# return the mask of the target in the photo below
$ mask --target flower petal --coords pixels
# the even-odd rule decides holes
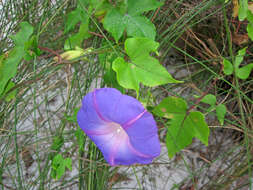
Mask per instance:
[[[103,88],[87,94],[83,99],[82,106],[77,115],[77,119],[78,123],[81,128],[97,146],[103,154],[106,161],[111,165],[129,165],[137,163],[146,164],[152,162],[153,158],[160,154],[160,145],[157,133],[157,127],[152,115],[146,111],[139,101],[129,96],[121,94],[118,90],[110,88]]]
[[[122,125],[123,124],[135,117],[144,111],[144,109],[141,103],[137,100],[130,96],[125,95],[121,94],[118,90],[111,88],[104,88],[94,91],[98,108],[102,116],[110,121],[118,123]]]
[[[131,145],[138,151],[151,156],[155,157],[159,155],[160,155],[160,145],[159,138],[157,134],[157,127],[155,121],[153,117],[149,112],[145,112],[142,116],[141,118],[140,118],[130,125],[123,125],[123,127],[127,133],[129,137]]]

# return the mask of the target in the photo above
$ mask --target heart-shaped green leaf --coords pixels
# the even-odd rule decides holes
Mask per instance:
[[[139,88],[139,84],[141,83],[147,86],[153,87],[154,86],[170,83],[179,83],[182,81],[175,80],[168,72],[159,62],[158,60],[148,54],[156,51],[159,45],[158,43],[152,40],[145,38],[130,38],[125,41],[125,48],[126,52],[130,58],[130,62],[126,62],[122,57],[118,57],[113,63],[112,68],[117,74],[117,79],[120,85],[128,89],[135,89],[138,94]]]
[[[204,116],[201,112],[193,112],[187,113],[187,104],[183,99],[175,97],[168,97],[163,99],[161,103],[154,108],[153,113],[161,117],[170,118],[169,125],[167,130],[166,143],[169,157],[172,157],[178,152],[192,143],[192,139],[195,137],[199,139],[203,143],[208,146],[209,129],[205,121]]]

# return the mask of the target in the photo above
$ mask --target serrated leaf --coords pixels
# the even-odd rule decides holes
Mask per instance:
[[[226,114],[226,106],[224,104],[220,104],[216,106],[216,114],[219,121],[222,126],[224,123],[224,118]]]
[[[124,17],[118,10],[114,9],[111,10],[111,11],[107,13],[104,19],[103,25],[106,30],[110,32],[116,41],[118,42],[118,41],[123,34],[124,31],[126,27],[126,23]]]
[[[253,69],[253,63],[249,64],[238,69],[236,75],[237,73],[238,78],[243,79],[247,79],[248,78],[250,74]]]
[[[238,17],[240,21],[242,21],[247,17],[248,7],[248,0],[239,0],[239,5],[240,5],[238,13]]]
[[[137,16],[127,15],[126,17],[125,15],[126,23],[126,28],[128,36],[135,37],[145,37],[154,40],[156,35],[156,29],[154,25],[150,20],[143,16]]]
[[[223,63],[222,61],[223,67],[224,65],[223,71],[225,75],[231,75],[233,72],[233,66],[231,62],[226,59],[223,59]]]
[[[212,106],[216,104],[216,97],[215,96],[211,94],[207,94],[207,95],[202,98],[204,99],[201,99],[201,102],[208,104]]]
[[[136,90],[138,94],[139,88],[139,84],[141,83],[147,86],[153,87],[154,86],[170,83],[177,83],[181,82],[174,79],[172,77],[164,67],[160,64],[158,60],[150,56],[149,53],[156,50],[159,44],[158,43],[146,38],[130,38],[125,41],[125,49],[131,60],[131,63],[127,63],[123,58],[119,57],[114,61],[112,66],[113,70],[117,73],[117,79],[120,85],[125,88],[132,89]],[[139,44],[139,46],[136,45]]]
[[[148,11],[153,10],[163,5],[164,4],[155,0],[140,0],[142,1],[134,0],[128,0],[128,13],[134,16],[134,15],[138,15],[144,12]]]
[[[166,144],[168,151],[169,157],[173,157],[179,151],[191,144],[193,138],[195,137],[199,139],[203,143],[208,146],[209,129],[205,121],[203,113],[197,112],[193,112],[187,113],[187,104],[183,99],[174,97],[168,97],[164,99],[159,105],[154,108],[154,114],[161,116],[164,116],[170,119],[170,120],[167,132],[166,140]],[[169,115],[169,117],[166,116]]]
[[[17,34],[10,37],[14,42],[16,46],[24,46],[25,42],[27,42],[28,41],[30,36],[32,35],[33,31],[33,27],[27,22],[21,22],[20,25],[20,29],[18,33]]]

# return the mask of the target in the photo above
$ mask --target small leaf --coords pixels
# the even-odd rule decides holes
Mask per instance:
[[[32,35],[33,31],[33,27],[27,22],[21,22],[20,25],[20,29],[18,33],[17,34],[10,37],[14,42],[17,46],[24,46],[25,42],[27,42],[28,41],[30,36]]]
[[[216,97],[215,96],[211,94],[207,94],[202,100],[201,98],[201,102],[208,104],[212,106],[216,104]]]
[[[82,152],[84,151],[84,145],[85,137],[83,131],[79,128],[78,127],[75,133],[76,139],[77,137],[77,142],[79,147],[79,151]]]
[[[239,5],[238,17],[240,21],[242,21],[247,17],[248,7],[248,0],[239,0],[239,3],[240,7]]]
[[[63,158],[61,154],[56,154],[58,155],[54,156],[52,164],[52,165],[55,170],[58,166],[59,165],[61,165],[62,164],[64,159]]]
[[[238,69],[236,75],[237,73],[238,78],[243,79],[247,79],[249,76],[251,72],[252,69],[253,71],[253,63],[252,63],[250,64],[249,64]]]
[[[65,166],[66,165],[62,164],[58,166],[56,170],[57,179],[60,179],[63,175],[65,172]]]
[[[238,68],[241,63],[243,60],[244,56],[246,52],[247,47],[244,48],[239,50],[238,53],[235,58],[235,68]]]
[[[251,23],[253,24],[253,3],[252,1],[251,8],[252,6],[252,11],[248,10],[247,20]]]
[[[67,19],[65,23],[65,26],[64,33],[66,33],[73,29],[74,29],[75,25],[81,20],[80,16],[80,12],[79,9],[76,9],[67,14]]]
[[[233,64],[232,66],[231,62],[224,58],[223,61],[223,63],[222,63],[224,67],[223,71],[225,75],[231,75],[233,72]]]
[[[84,39],[86,39],[90,37],[90,34],[88,32],[88,24],[89,24],[87,21],[86,23],[82,23],[80,26],[79,31],[78,33],[74,34],[68,38],[65,42],[64,46],[64,50],[68,50],[72,49],[76,47],[82,47],[82,43]]]
[[[216,114],[219,121],[222,126],[224,123],[224,119],[226,112],[226,106],[224,104],[220,104],[216,106]]]
[[[0,94],[2,94],[4,90],[6,85],[7,85],[8,81],[16,75],[18,65],[22,59],[25,54],[24,47],[20,46],[16,46],[18,47],[14,47],[10,52],[9,51],[8,58],[4,60],[1,64],[0,71]]]
[[[77,122],[77,114],[80,108],[76,107],[78,108],[74,108],[73,113],[73,114],[69,116],[67,114],[65,117],[67,121],[72,122]]]
[[[248,35],[253,42],[253,21],[251,24],[250,22],[247,26],[247,29]]]
[[[72,170],[72,162],[71,158],[66,158],[64,161],[64,163],[65,167],[66,167],[70,170]]]
[[[58,151],[59,151],[62,146],[64,142],[64,138],[61,136],[56,136],[55,138],[54,136],[53,142],[51,146],[51,150]]]
[[[104,27],[107,31],[111,33],[115,40],[118,42],[118,41],[123,34],[124,30],[125,30],[126,24],[124,18],[124,17],[118,10],[114,9],[111,10],[111,11],[106,14],[108,15],[106,15],[103,23]]]

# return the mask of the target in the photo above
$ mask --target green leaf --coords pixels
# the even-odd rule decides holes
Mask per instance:
[[[107,71],[106,69],[106,72],[103,77],[104,81],[107,85],[107,86],[112,87],[117,89],[121,92],[124,93],[125,91],[123,87],[119,85],[118,81],[117,80],[116,74],[112,69],[108,69]]]
[[[0,94],[2,94],[4,90],[6,85],[7,85],[8,81],[16,75],[18,65],[22,59],[25,53],[24,48],[25,47],[20,46],[16,46],[10,51],[7,59],[5,59],[1,65],[0,70]]]
[[[222,63],[224,67],[223,70],[224,74],[227,75],[231,75],[233,72],[233,64],[232,66],[231,62],[224,58],[223,61],[223,63]]]
[[[240,21],[242,21],[247,17],[248,7],[248,0],[239,0],[239,3],[240,7],[239,5],[238,17]]]
[[[82,20],[80,13],[80,10],[78,9],[76,9],[67,14],[67,19],[65,23],[65,26],[64,33],[66,33],[73,29],[74,29],[75,25]]]
[[[244,56],[246,52],[247,47],[244,48],[239,50],[238,53],[235,58],[235,69],[239,67],[239,66],[243,60]]]
[[[158,60],[148,54],[153,51],[156,51],[159,45],[158,43],[149,39],[145,38],[130,38],[125,41],[125,49],[131,60],[130,64],[123,59],[124,58],[119,57],[114,61],[112,66],[113,70],[117,73],[117,79],[120,85],[128,89],[135,89],[138,94],[139,88],[139,84],[141,83],[147,86],[153,87],[154,86],[170,83],[177,83],[181,82],[174,79],[172,77],[164,67],[160,64]]]
[[[149,38],[153,40],[155,39],[156,33],[156,29],[154,25],[150,20],[143,16],[135,16],[127,15],[126,17],[125,15],[126,22],[126,27],[128,36],[137,37],[144,37]]]
[[[253,42],[253,21],[251,24],[250,22],[247,26],[247,29],[248,35]]]
[[[153,10],[163,5],[163,3],[161,2],[159,2],[155,0],[140,0],[142,1],[134,0],[128,0],[128,12],[129,14],[135,16],[133,15],[138,15],[143,13],[144,12],[148,11]]]
[[[1,61],[0,66],[0,95],[2,94],[9,80],[15,76],[16,74],[18,65],[22,59],[26,54],[26,47],[25,47],[29,40],[29,38],[32,34],[33,32],[33,28],[29,23],[25,22],[21,22],[20,24],[20,28],[19,33],[18,31],[16,35],[11,36],[11,38],[14,42],[16,45],[9,53],[7,58]]]
[[[79,28],[79,29],[78,33],[74,34],[68,38],[65,42],[64,46],[64,50],[68,50],[72,49],[76,47],[82,47],[82,44],[83,40],[88,38],[92,35],[89,34],[89,19],[87,15],[81,17],[81,22],[82,22]]]
[[[202,100],[201,98],[201,102],[208,104],[212,106],[216,104],[216,97],[215,96],[211,94],[207,94]]]
[[[76,136],[79,148],[79,151],[82,152],[84,151],[84,145],[85,137],[83,131],[78,127],[75,133],[75,137]]]
[[[139,89],[139,83],[140,81],[135,77],[139,77],[137,76],[136,75],[135,66],[128,63],[124,61],[124,59],[120,57],[118,57],[113,63],[112,67],[113,69],[117,74],[117,80],[122,87],[129,89],[133,89],[137,91],[138,93]],[[139,78],[141,81],[140,77]]]
[[[146,37],[151,39],[154,40],[156,35],[156,29],[154,25],[150,20],[140,14],[144,12],[155,9],[163,4],[155,0],[146,0],[142,1],[130,0],[128,1],[127,2],[127,10],[124,11],[124,7],[125,5],[126,4],[122,3],[121,7],[114,8],[110,11],[109,11],[105,17],[103,24],[104,24],[104,28],[112,35],[117,42],[123,34],[123,33],[126,28],[127,34],[128,36],[137,37]]]
[[[247,19],[249,22],[253,24],[253,13],[249,10],[248,9]]]
[[[15,98],[16,94],[17,94],[17,90],[14,90],[9,93],[8,94],[5,98],[5,101],[9,102],[10,101]],[[11,81],[9,81],[3,93],[4,96],[10,89],[12,89],[15,85],[15,83]]]
[[[61,154],[56,154],[58,155],[54,156],[51,166],[52,167],[51,176],[54,178],[60,179],[65,172],[65,167],[66,167],[70,170],[72,170],[72,162],[71,158],[68,158],[64,159]]]
[[[216,114],[219,121],[222,126],[224,123],[224,119],[226,112],[226,106],[222,104],[220,104],[216,106]]]
[[[164,98],[160,104],[154,108],[153,113],[158,116],[170,119],[176,114],[185,114],[185,113],[187,110],[187,103],[183,100],[179,98],[175,97],[170,97],[168,98]]]
[[[118,42],[118,41],[123,34],[124,30],[125,30],[126,24],[124,17],[118,10],[114,9],[113,9],[109,12],[108,12],[104,20],[103,24],[105,29],[110,32],[116,41]]]
[[[53,169],[57,169],[58,166],[62,164],[64,160],[61,154],[56,154],[58,155],[54,156],[52,164],[52,167]]]
[[[163,99],[161,103],[154,108],[153,113],[159,116],[165,117],[170,119],[166,139],[166,144],[168,151],[169,157],[172,157],[178,152],[192,143],[192,138],[196,137],[203,143],[208,146],[209,129],[205,121],[203,113],[197,112],[193,112],[187,113],[187,104],[183,99],[174,97],[168,97]]]
[[[66,158],[64,161],[64,163],[65,167],[66,167],[70,170],[72,170],[72,162],[71,158]]]
[[[249,64],[238,69],[236,75],[237,73],[238,78],[243,79],[247,79],[249,76],[251,72],[252,69],[253,71],[253,63],[252,63],[250,64]]]
[[[65,165],[62,164],[58,166],[56,170],[56,173],[57,179],[60,179],[63,175],[65,172]]]
[[[33,31],[33,27],[27,22],[21,22],[20,24],[20,28],[19,32],[15,35],[10,37],[14,42],[16,46],[24,46],[25,42],[27,42],[28,41],[30,36],[32,35]]]
[[[65,42],[64,46],[64,50],[68,50],[72,49],[76,47],[82,47],[82,43],[84,39],[86,39],[90,37],[90,34],[88,32],[88,25],[86,22],[85,24],[81,24],[79,30],[79,32],[75,34],[74,34],[68,38]]]
[[[53,142],[51,146],[51,150],[58,151],[59,151],[62,146],[64,142],[64,138],[61,136],[56,136],[55,138],[54,136]]]
[[[73,113],[73,114],[69,116],[67,115],[65,115],[66,120],[70,122],[77,122],[77,114],[80,108],[76,107],[78,108],[74,108]]]

